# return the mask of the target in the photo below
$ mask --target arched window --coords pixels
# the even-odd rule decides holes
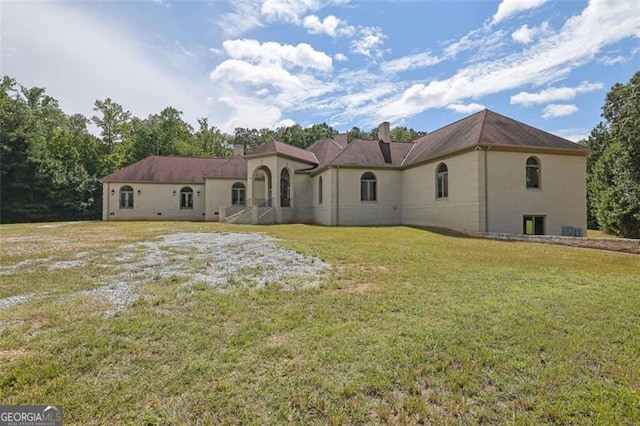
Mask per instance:
[[[120,188],[120,192],[119,193],[120,197],[120,201],[119,205],[120,209],[134,209],[134,192],[131,186],[126,185]]]
[[[361,201],[376,201],[377,197],[376,178],[374,174],[370,172],[365,172],[361,177]]]
[[[526,162],[526,188],[540,188],[540,163],[538,159],[534,157],[529,157]]]
[[[437,198],[448,198],[448,169],[446,163],[441,163],[437,169],[437,189],[436,187]]]
[[[193,190],[189,187],[183,187],[180,192],[180,208],[183,209],[193,209]]]
[[[244,183],[237,182],[232,185],[232,205],[246,205],[246,189]]]
[[[319,177],[318,190],[318,203],[321,204],[323,203],[323,180],[322,176]]]
[[[284,167],[281,172],[280,185],[280,207],[290,207],[291,203],[290,190],[290,176],[289,171]]]

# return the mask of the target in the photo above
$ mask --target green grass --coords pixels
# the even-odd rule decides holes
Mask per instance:
[[[276,286],[254,291],[239,285],[223,291],[199,284],[185,290],[183,278],[156,279],[139,289],[140,296],[133,306],[112,316],[104,315],[109,305],[78,292],[96,287],[100,276],[111,272],[102,264],[49,272],[46,268],[26,266],[0,278],[0,298],[29,293],[47,294],[0,311],[0,400],[4,404],[63,404],[66,424],[358,424],[367,423],[504,424],[639,424],[640,418],[640,256],[551,245],[464,238],[404,227],[334,228],[299,225],[250,227],[209,224],[152,222],[148,223],[83,223],[43,228],[38,225],[0,226],[1,268],[31,259],[71,260],[80,252],[115,254],[123,245],[174,232],[265,232],[282,240],[283,245],[302,254],[317,256],[334,267],[319,289],[283,291]]]

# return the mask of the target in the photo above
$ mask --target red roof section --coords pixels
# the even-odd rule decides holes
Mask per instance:
[[[206,158],[194,158],[155,156],[150,156],[131,165],[102,178],[101,182],[164,182],[187,183],[204,183],[204,175],[209,171],[216,168],[229,161],[228,159]]]
[[[238,155],[231,159],[226,161],[225,163],[210,171],[204,175],[204,178],[229,178],[246,179],[247,175],[247,160],[242,157]]]
[[[484,110],[435,131],[415,141],[415,146],[404,161],[402,165],[410,165],[475,146],[502,146],[555,149],[569,151],[573,151],[587,155],[589,150],[579,145],[560,137],[488,110]]]
[[[268,143],[257,148],[244,156],[249,157],[267,154],[273,154],[271,153],[279,154],[303,161],[315,165],[320,164],[316,156],[313,152],[274,140],[274,141]]]
[[[362,140],[356,139],[348,145],[333,158],[326,163],[326,165],[361,166],[400,166],[403,160],[414,144],[410,143],[395,142],[387,143],[380,141]]]

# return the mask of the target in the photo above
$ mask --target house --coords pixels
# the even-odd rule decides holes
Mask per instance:
[[[378,131],[379,141],[355,140],[348,144],[345,135],[319,140],[304,150],[275,140],[246,154],[238,146],[232,159],[207,158],[149,157],[103,178],[103,220],[199,220],[244,223],[312,223],[335,226],[350,225],[410,225],[442,227],[465,232],[492,232],[522,234],[582,235],[586,227],[586,157],[591,151],[572,142],[488,110],[484,110],[446,126],[412,142],[391,142],[389,123],[382,123]]]

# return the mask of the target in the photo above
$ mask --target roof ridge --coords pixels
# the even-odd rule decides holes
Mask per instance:
[[[482,111],[483,115],[479,131],[476,139],[475,146],[478,146],[482,137],[484,129],[487,119],[487,115],[488,109],[485,109]]]

